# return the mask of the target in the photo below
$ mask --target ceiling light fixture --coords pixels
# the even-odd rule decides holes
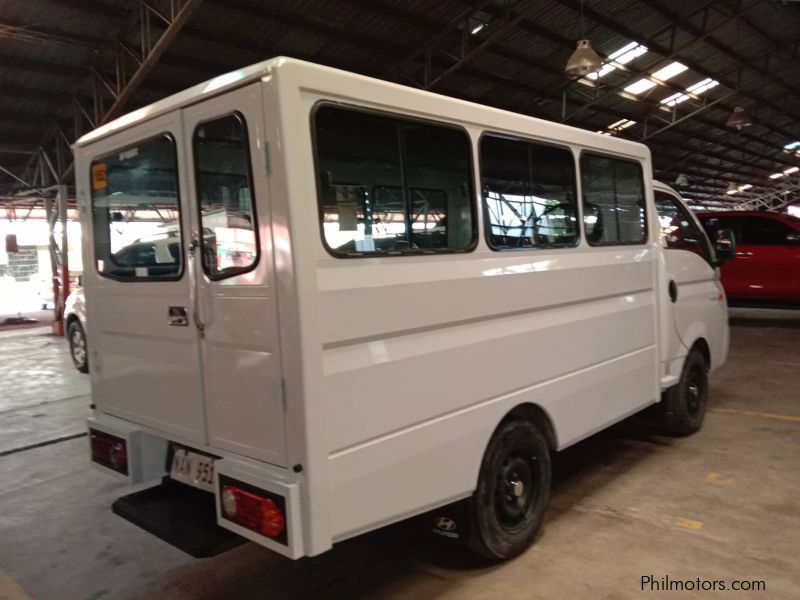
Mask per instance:
[[[774,173],[769,176],[770,179],[776,179],[784,176],[784,173],[782,172],[777,172],[779,173]]]
[[[689,184],[689,180],[685,174],[679,174],[675,180],[675,184],[679,186],[686,186]]]
[[[751,126],[753,122],[749,115],[744,108],[738,106],[734,108],[734,112],[731,114],[726,123],[727,126],[740,130],[745,127]]]
[[[797,172],[799,169],[800,171],[800,167],[794,166],[783,171],[784,176],[785,175],[788,175]]]
[[[749,189],[753,187],[752,184],[744,184],[740,186],[739,185],[738,191],[744,191]]]
[[[580,7],[580,30],[582,39],[578,40],[577,45],[575,50],[569,58],[565,66],[565,72],[566,76],[572,79],[579,79],[587,76],[588,74],[599,70],[602,65],[602,61],[598,54],[593,49],[589,40],[584,38],[583,0],[581,0]]]
[[[574,79],[585,77],[590,73],[594,72],[601,68],[602,62],[598,54],[592,48],[589,39],[578,40],[576,49],[569,58],[565,67],[565,73],[569,78]]]

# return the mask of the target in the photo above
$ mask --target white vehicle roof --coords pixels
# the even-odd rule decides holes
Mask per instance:
[[[300,80],[306,83],[314,82],[316,91],[323,90],[345,101],[350,98],[351,90],[360,85],[380,85],[381,91],[372,90],[373,95],[386,99],[389,106],[401,94],[411,103],[429,107],[431,114],[454,115],[454,119],[481,123],[502,122],[509,131],[539,133],[546,138],[559,139],[610,152],[649,159],[649,148],[643,144],[513,112],[453,98],[434,93],[288,57],[276,57],[253,65],[223,74],[120,117],[84,135],[73,145],[78,149],[119,131],[161,115],[196,103],[286,69],[298,72]],[[352,91],[352,98],[367,98],[361,93]],[[475,115],[470,119],[463,119],[464,114]]]

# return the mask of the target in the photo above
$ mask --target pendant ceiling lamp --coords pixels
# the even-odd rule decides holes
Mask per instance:
[[[744,108],[738,106],[734,108],[734,112],[730,115],[726,123],[727,126],[739,130],[753,124],[753,122],[749,115]]]
[[[590,41],[584,37],[583,0],[581,0],[580,9],[580,27],[581,39],[577,43],[577,47],[569,58],[565,66],[565,73],[568,78],[575,79],[582,78],[593,72],[598,71],[602,65],[602,60],[592,47]]]

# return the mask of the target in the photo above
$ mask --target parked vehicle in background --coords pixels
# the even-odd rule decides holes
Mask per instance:
[[[65,332],[69,345],[71,357],[76,369],[86,374],[89,370],[88,355],[88,349],[86,335],[86,321],[85,298],[83,289],[79,288],[70,294],[66,300],[64,316]]]
[[[713,240],[721,228],[733,230],[736,242],[736,259],[722,268],[722,281],[730,303],[736,305],[759,305],[800,307],[800,219],[791,215],[764,211],[727,211],[723,212],[698,212],[697,216]]]

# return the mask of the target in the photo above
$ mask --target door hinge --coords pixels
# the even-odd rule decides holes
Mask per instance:
[[[280,393],[281,401],[283,409],[285,413],[287,408],[286,387],[286,382],[284,377],[280,377],[278,384],[280,389]]]

